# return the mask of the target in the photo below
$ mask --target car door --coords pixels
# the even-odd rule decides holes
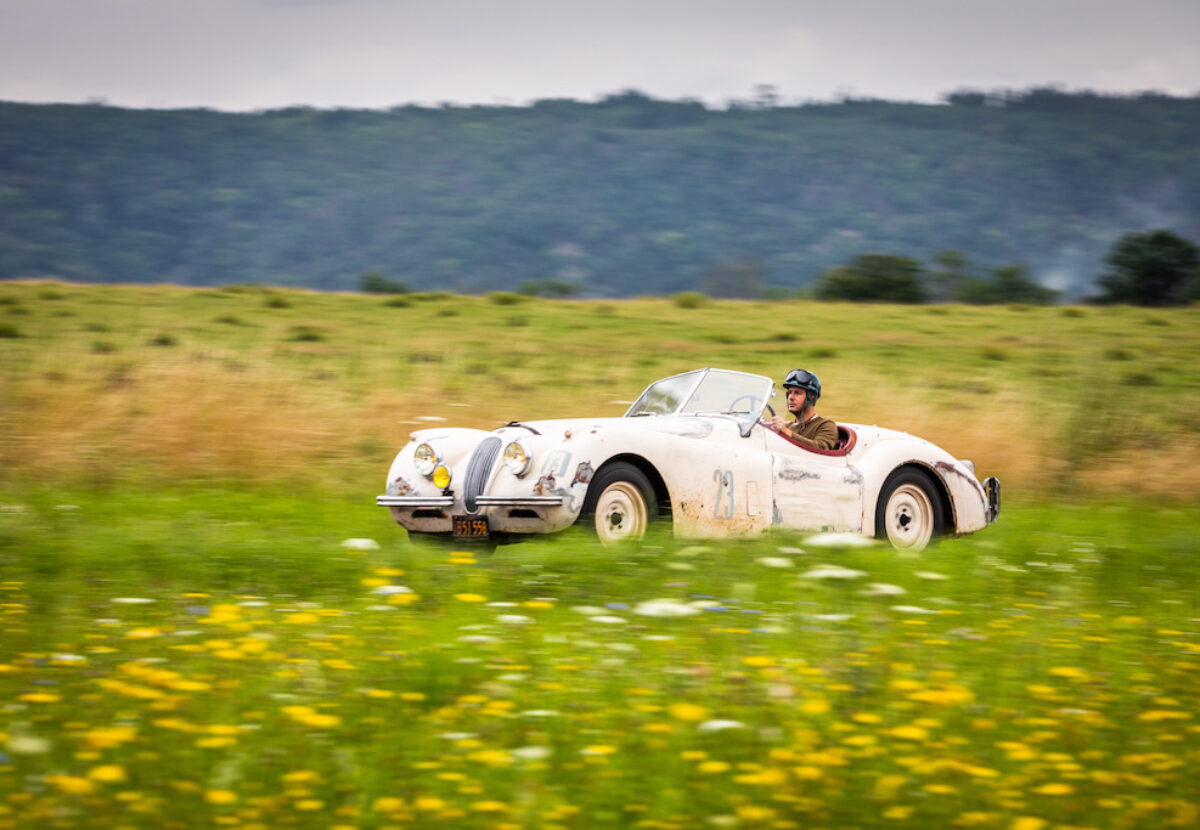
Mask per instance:
[[[849,465],[845,454],[833,454],[808,449],[768,430],[765,440],[772,462],[772,476],[773,524],[784,529],[819,531],[862,532],[862,477],[857,469]]]

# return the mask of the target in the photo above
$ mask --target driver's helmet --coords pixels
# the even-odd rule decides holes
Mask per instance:
[[[782,384],[784,388],[798,387],[807,390],[809,401],[814,402],[821,396],[821,385],[817,376],[809,371],[797,368],[790,371]]]

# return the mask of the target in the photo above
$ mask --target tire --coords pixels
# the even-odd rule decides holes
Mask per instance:
[[[881,489],[875,516],[876,538],[886,539],[895,549],[920,551],[945,532],[945,514],[941,499],[934,483],[926,473],[912,468],[903,468],[891,473]]]
[[[603,545],[614,545],[643,539],[648,529],[660,516],[654,489],[648,478],[635,466],[626,462],[614,462],[600,469],[591,483],[581,514],[581,520]]]

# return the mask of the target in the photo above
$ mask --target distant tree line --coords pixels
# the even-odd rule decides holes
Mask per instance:
[[[694,101],[662,101],[628,90],[592,103],[548,99],[529,106],[399,107],[387,111],[290,109],[238,114],[201,110],[139,111],[102,106],[0,104],[0,279],[47,276],[91,282],[270,283],[329,290],[490,292],[504,290],[551,296],[622,296],[696,291],[717,297],[862,292],[862,272],[885,271],[885,296],[925,301],[1038,302],[1051,284],[1072,300],[1092,295],[1146,301],[1121,264],[1104,262],[1119,232],[1165,228],[1185,239],[1200,236],[1200,99],[1157,95],[1111,96],[1053,90],[953,93],[939,106],[860,100],[787,107],[765,86],[753,100],[717,110]],[[943,248],[960,253],[917,268],[921,294],[912,294],[913,263]],[[1167,292],[1176,301],[1190,290],[1181,282]],[[872,259],[879,251],[910,262]]]
[[[819,300],[909,304],[936,303],[1049,305],[1061,300],[1061,292],[1042,285],[1032,278],[1025,264],[1012,264],[977,273],[963,251],[946,250],[938,253],[931,268],[912,258],[891,254],[873,253],[857,255],[848,264],[828,269],[819,276],[814,290],[797,292],[764,289],[760,263],[751,261],[716,267],[707,272],[703,290],[675,294],[678,304],[692,308],[705,297],[745,298],[811,296]],[[1082,299],[1094,303],[1122,303],[1147,306],[1181,305],[1200,300],[1200,251],[1195,244],[1167,230],[1126,233],[1115,243],[1105,259],[1108,269],[1097,281],[1099,292]]]

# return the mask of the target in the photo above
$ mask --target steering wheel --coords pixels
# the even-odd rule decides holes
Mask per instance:
[[[729,406],[728,412],[739,412],[738,403],[743,399],[748,401],[747,411],[752,413],[759,404],[759,400],[757,397],[747,394],[740,396],[732,401]]]

